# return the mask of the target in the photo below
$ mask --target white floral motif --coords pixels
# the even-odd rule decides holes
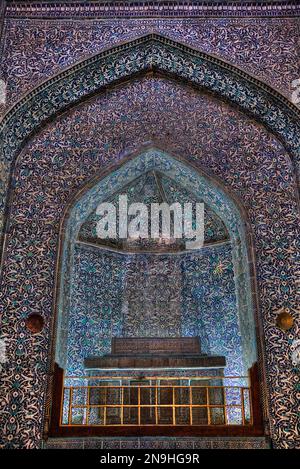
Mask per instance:
[[[291,355],[292,363],[294,366],[299,365],[300,365],[300,339],[295,339],[292,344],[291,347],[292,352]]]
[[[6,349],[6,345],[5,340],[3,337],[1,340],[0,338],[0,373],[2,370],[2,364],[7,363]]]
[[[6,103],[6,84],[4,80],[0,79],[0,105]]]

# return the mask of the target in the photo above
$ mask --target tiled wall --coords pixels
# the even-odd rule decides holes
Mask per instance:
[[[83,374],[83,361],[85,357],[102,355],[110,352],[111,337],[161,337],[200,336],[203,352],[216,355],[225,355],[227,360],[226,374],[231,375],[243,375],[243,359],[236,303],[234,278],[230,243],[219,247],[206,248],[201,251],[190,254],[133,254],[129,255],[112,252],[95,247],[82,245],[76,245],[71,292],[71,302],[68,332],[68,351],[67,374]]]
[[[245,438],[233,437],[214,438],[210,437],[200,438],[174,438],[158,437],[152,438],[150,437],[132,438],[127,437],[122,439],[118,438],[84,438],[78,439],[74,438],[70,439],[49,439],[43,446],[48,449],[101,449],[105,450],[114,449],[196,449],[194,450],[203,449],[268,449],[270,446],[268,441],[263,437],[251,437]]]
[[[1,333],[9,338],[7,348],[8,362],[3,369],[5,398],[1,402],[1,415],[8,416],[2,427],[8,447],[38,447],[41,441],[49,364],[49,350],[53,329],[53,294],[60,221],[69,198],[93,175],[100,174],[109,164],[120,162],[125,155],[137,150],[146,142],[159,142],[198,167],[203,167],[221,180],[225,187],[238,197],[246,211],[253,236],[253,251],[256,256],[255,279],[258,283],[260,335],[265,344],[266,381],[269,391],[270,424],[274,446],[284,448],[299,447],[298,411],[299,405],[299,368],[291,362],[291,346],[299,334],[298,315],[298,264],[297,241],[299,237],[298,201],[295,191],[295,177],[292,159],[280,141],[258,122],[237,111],[221,100],[216,100],[173,80],[152,77],[142,80],[132,80],[127,85],[108,92],[60,117],[37,134],[22,151],[14,168],[13,200],[10,205],[10,223],[7,227],[1,298],[3,311]],[[157,31],[223,58],[290,96],[290,82],[299,77],[297,43],[298,18],[220,19],[169,20],[76,21],[76,28],[74,21],[7,19],[2,76],[8,81],[9,105],[34,86],[65,67],[110,45],[148,32]],[[277,310],[287,306],[295,317],[295,327],[285,334],[276,327]],[[25,320],[31,312],[42,314],[45,320],[45,329],[34,337],[25,329]],[[296,141],[297,135],[289,122],[285,121],[286,136]],[[280,116],[266,110],[267,114],[281,124]],[[35,117],[29,112],[26,126]],[[7,174],[6,166],[2,164],[3,175]],[[222,72],[218,83],[223,86]],[[16,415],[10,416],[12,408]]]
[[[24,93],[61,70],[85,58],[113,45],[150,33],[156,32],[204,51],[213,54],[237,66],[277,88],[286,96],[290,95],[292,88],[291,81],[299,77],[297,44],[298,22],[296,18],[234,18],[196,19],[192,18],[176,19],[113,19],[82,21],[63,20],[23,19],[6,18],[3,67],[3,75],[8,83],[8,104],[16,102]]]

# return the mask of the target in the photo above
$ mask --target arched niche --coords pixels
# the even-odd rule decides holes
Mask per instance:
[[[253,259],[249,259],[249,238],[242,208],[221,186],[218,182],[186,163],[181,158],[175,157],[164,151],[156,148],[148,148],[141,151],[103,177],[94,177],[75,197],[66,210],[61,231],[59,271],[58,275],[56,325],[57,334],[55,360],[63,370],[67,368],[67,348],[69,324],[69,316],[71,292],[71,275],[74,257],[75,245],[81,225],[97,207],[100,202],[106,201],[114,194],[120,192],[122,188],[149,171],[158,171],[189,190],[197,199],[201,198],[223,221],[230,235],[231,248],[234,271],[234,276],[238,329],[241,336],[242,354],[242,363],[239,369],[241,374],[245,374],[257,359],[254,304],[252,297],[254,293],[250,278]]]

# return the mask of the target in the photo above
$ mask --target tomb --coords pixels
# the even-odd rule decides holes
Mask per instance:
[[[96,369],[140,369],[145,368],[158,369],[162,368],[167,369],[190,368],[223,368],[226,364],[225,356],[213,356],[201,352],[201,346],[199,337],[161,338],[144,338],[113,338],[112,341],[111,353],[98,357],[92,356],[85,359],[84,365],[87,370]]]

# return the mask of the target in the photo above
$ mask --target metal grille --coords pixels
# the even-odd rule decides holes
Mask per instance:
[[[251,393],[250,385],[245,383],[245,377],[191,377],[165,378],[149,377],[142,380],[130,378],[79,377],[66,379],[63,391],[60,426],[146,426],[219,425],[252,425]],[[76,384],[69,384],[73,379]]]

